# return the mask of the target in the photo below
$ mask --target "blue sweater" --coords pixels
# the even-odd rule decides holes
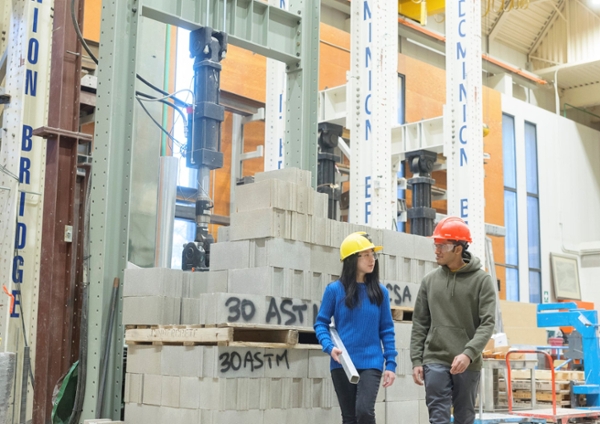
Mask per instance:
[[[329,325],[333,316],[337,331],[353,362],[356,369],[376,369],[383,371],[384,362],[385,358],[385,370],[395,372],[397,351],[395,349],[395,335],[388,290],[380,284],[384,296],[380,307],[370,302],[365,284],[358,284],[358,291],[360,303],[351,310],[345,305],[345,291],[342,282],[338,280],[328,285],[323,296],[322,303],[314,327],[318,339],[325,353],[330,354],[334,346],[329,333]],[[342,368],[342,365],[331,359],[331,369]]]

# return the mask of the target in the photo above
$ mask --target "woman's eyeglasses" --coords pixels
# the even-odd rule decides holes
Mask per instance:
[[[380,254],[375,252],[371,252],[373,251],[369,252],[363,252],[358,254],[357,256],[360,258],[362,257],[367,258],[373,258],[376,260],[378,260]]]

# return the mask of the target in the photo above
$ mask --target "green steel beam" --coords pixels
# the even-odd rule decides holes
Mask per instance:
[[[142,16],[190,30],[195,30],[202,26],[208,26],[219,31],[225,31],[228,35],[228,43],[246,49],[270,58],[294,65],[301,59],[299,43],[302,25],[300,16],[269,5],[260,1],[246,0],[174,0],[170,1],[160,0],[142,0],[141,5]],[[224,13],[227,17],[225,23],[223,18]]]
[[[300,63],[293,66],[287,65],[287,73],[286,128],[284,142],[284,161],[285,167],[294,167],[311,171],[313,188],[317,188],[317,166],[318,162],[317,149],[317,117],[318,105],[317,101],[318,91],[318,70],[320,35],[320,0],[290,0],[290,10],[297,10],[303,17],[303,26],[301,30],[299,44],[300,54],[303,59]]]
[[[103,338],[108,307],[114,278],[118,277],[122,283],[128,256],[133,118],[135,75],[136,41],[138,18],[135,0],[104,0],[103,5],[98,74],[97,102],[92,174],[90,233],[90,265],[88,362],[85,396],[81,420],[96,418],[96,401],[100,379],[100,365],[103,354]],[[121,404],[121,389],[123,382],[123,351],[122,302],[120,297],[118,304],[104,397],[104,406],[101,416],[120,420]]]

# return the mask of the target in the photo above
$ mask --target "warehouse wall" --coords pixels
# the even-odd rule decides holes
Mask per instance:
[[[600,221],[597,217],[600,206],[600,133],[562,117],[530,105],[524,102],[502,95],[502,110],[515,117],[517,161],[518,205],[520,282],[527,282],[527,229],[525,189],[525,156],[523,132],[518,130],[527,121],[537,125],[539,189],[540,207],[540,226],[542,254],[542,292],[548,290],[553,300],[550,260],[551,253],[573,256],[579,249],[600,247]],[[600,255],[591,255],[579,260],[579,273],[582,299],[600,305]],[[530,298],[527,284],[522,283],[520,289],[521,300]]]

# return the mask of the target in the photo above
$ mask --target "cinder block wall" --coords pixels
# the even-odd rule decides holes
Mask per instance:
[[[236,187],[236,212],[231,215],[231,226],[219,229],[219,242],[211,246],[210,271],[202,273],[168,269],[130,269],[125,272],[123,311],[123,325],[187,325],[260,324],[312,329],[325,286],[340,275],[339,246],[347,235],[355,231],[367,231],[375,244],[384,246],[380,262],[380,277],[390,292],[391,306],[413,306],[422,277],[436,266],[430,241],[421,237],[330,220],[327,216],[327,195],[315,192],[310,186],[310,174],[306,171],[290,168],[255,175],[255,183]],[[329,357],[319,350],[301,349],[275,349],[267,347],[187,346],[182,344],[173,346],[129,345],[125,389],[126,423],[254,423],[267,424],[316,422],[327,423],[341,422],[341,415],[329,373]],[[409,351],[411,323],[395,322],[398,355],[397,379],[392,387],[380,390],[376,410],[378,423],[428,423],[423,389],[413,383]]]

